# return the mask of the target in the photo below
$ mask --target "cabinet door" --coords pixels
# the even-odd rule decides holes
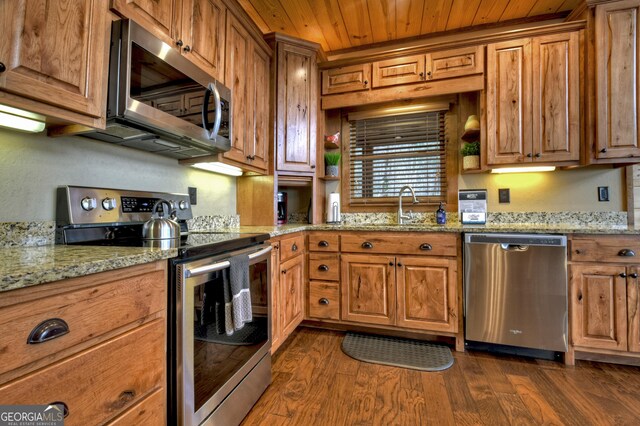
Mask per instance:
[[[638,21],[640,17],[640,2],[636,0],[629,0],[597,5],[595,9],[595,36],[596,138],[596,158],[640,157],[639,137],[640,93],[640,41],[638,31]]]
[[[356,65],[330,69],[322,71],[322,95],[352,92],[369,89],[371,78],[371,64],[358,64]]]
[[[280,299],[281,315],[282,337],[284,341],[295,329],[301,322],[303,318],[303,294],[304,272],[304,260],[305,256],[301,254],[281,264],[280,269]]]
[[[393,325],[395,321],[395,260],[394,256],[343,254],[341,264],[341,292],[342,320],[375,324]]]
[[[277,115],[276,162],[277,170],[281,171],[314,172],[315,166],[317,103],[317,71],[315,51],[294,46],[281,42],[277,46]]]
[[[248,90],[249,101],[248,105],[248,135],[245,146],[245,153],[248,158],[250,165],[261,169],[267,173],[269,153],[269,109],[270,61],[269,57],[253,40],[250,44],[250,62],[251,76],[248,80],[249,85]]]
[[[533,38],[532,42],[533,84],[533,160],[546,162],[569,161],[579,161],[580,132],[579,123],[579,40],[577,32]]]
[[[180,9],[181,3],[177,0],[111,0],[111,8],[117,10],[122,16],[132,19],[141,25],[150,32],[170,45],[175,46],[174,40],[178,40],[177,28],[180,18]]]
[[[475,74],[479,74],[483,73],[484,63],[483,46],[472,46],[472,47],[435,52],[427,54],[425,59],[426,79],[433,80],[458,77]]]
[[[101,117],[106,107],[106,75],[110,34],[110,25],[105,1],[81,0],[72,3],[49,0],[22,0],[18,1],[5,1],[0,4],[0,21],[5,35],[0,41],[0,62],[5,65],[6,71],[0,74],[0,89],[28,98],[93,117]]]
[[[373,65],[373,77],[372,86],[373,88],[390,86],[394,85],[420,82],[425,80],[425,55],[410,56],[374,62]]]
[[[628,321],[628,350],[634,352],[640,352],[640,285],[638,279],[638,267],[628,268],[629,274],[627,281],[627,299]]]
[[[627,272],[624,266],[605,266],[571,265],[571,287],[572,337],[574,345],[589,348],[621,350],[627,350],[627,301],[626,280],[623,275]]]
[[[532,155],[531,144],[531,39],[521,39],[488,45],[487,50],[487,81],[486,98],[487,106],[486,110],[487,118],[487,165],[494,165],[521,163],[529,160]]]
[[[397,259],[396,275],[398,306],[397,322],[398,326],[434,331],[457,332],[458,319],[456,287],[457,283],[457,268],[455,260],[437,258],[401,257]]]
[[[225,9],[219,0],[183,0],[182,17],[182,28],[179,36],[183,41],[182,52],[193,62],[218,80],[224,80],[223,70],[225,26]]]
[[[278,349],[282,342],[281,306],[280,299],[281,290],[280,289],[280,275],[281,275],[279,266],[279,242],[274,242],[270,245],[272,246],[271,259],[271,288],[270,292],[271,308],[271,353],[273,354]]]
[[[232,137],[230,150],[222,154],[226,158],[240,162],[246,162],[245,143],[248,137],[247,118],[249,109],[247,105],[248,95],[248,79],[252,78],[250,71],[248,57],[251,42],[249,33],[232,14],[227,14],[226,51],[225,80],[226,86],[230,88],[232,97]]]

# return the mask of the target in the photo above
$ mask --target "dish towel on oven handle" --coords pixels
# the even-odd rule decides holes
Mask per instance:
[[[225,331],[227,335],[231,335],[236,330],[242,329],[246,323],[252,321],[252,311],[249,276],[249,258],[247,254],[230,257],[229,261],[230,265],[228,272],[228,281],[224,283],[225,289]]]

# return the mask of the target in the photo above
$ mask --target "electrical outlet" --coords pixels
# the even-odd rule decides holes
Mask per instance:
[[[609,190],[608,186],[600,186],[602,187],[598,187],[598,201],[603,202],[608,202],[609,200]]]
[[[499,189],[499,203],[510,203],[510,189],[508,188],[501,188],[503,189]]]
[[[191,205],[196,205],[197,203],[197,188],[195,187],[188,187],[189,201]]]

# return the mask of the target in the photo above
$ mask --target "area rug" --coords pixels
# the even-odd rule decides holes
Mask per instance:
[[[443,345],[414,340],[354,333],[347,333],[342,342],[342,349],[344,353],[355,359],[362,361],[419,370],[426,371],[439,371],[444,370],[452,366],[454,361],[451,351],[447,346]]]

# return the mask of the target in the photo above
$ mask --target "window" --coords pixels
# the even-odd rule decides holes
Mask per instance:
[[[448,110],[441,110],[393,116],[357,119],[349,121],[349,139],[348,156],[349,168],[348,187],[342,190],[349,193],[350,206],[366,205],[371,206],[396,204],[399,191],[404,185],[411,185],[422,204],[433,204],[447,200],[447,171],[445,132],[445,116]]]

